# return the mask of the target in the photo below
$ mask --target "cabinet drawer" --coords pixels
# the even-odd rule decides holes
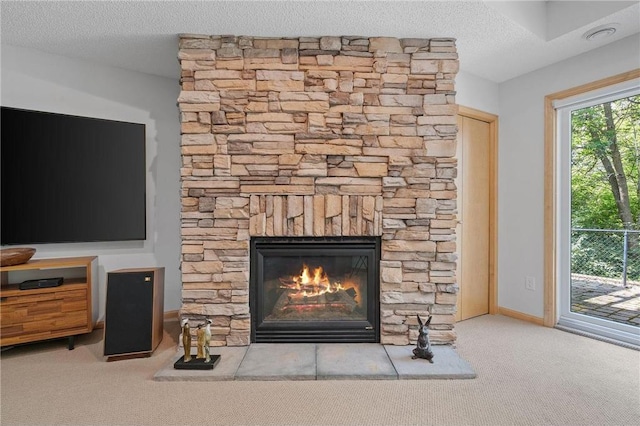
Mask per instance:
[[[10,291],[3,291],[1,302],[2,307],[15,304],[20,304],[39,303],[43,301],[58,299],[62,299],[82,297],[86,297],[87,291],[85,286],[69,285],[63,285],[52,289],[42,289]]]
[[[51,293],[9,297],[3,298],[0,308],[0,336],[4,338],[25,333],[34,334],[47,334],[53,331],[82,328],[88,327],[88,314],[86,301],[87,295],[86,288],[69,291],[58,291]]]
[[[79,311],[64,315],[60,314],[51,316],[38,321],[18,322],[11,325],[3,323],[0,329],[0,339],[4,340],[10,338],[24,336],[24,341],[42,340],[63,335],[68,335],[79,334],[87,331],[87,312]],[[19,343],[18,340],[12,343]]]

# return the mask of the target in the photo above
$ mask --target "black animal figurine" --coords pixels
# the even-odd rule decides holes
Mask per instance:
[[[420,358],[428,360],[432,364],[434,355],[431,350],[431,346],[429,338],[429,331],[428,327],[432,319],[431,314],[424,325],[418,314],[417,316],[419,327],[419,335],[417,343],[417,347],[413,349],[413,354],[412,359]]]

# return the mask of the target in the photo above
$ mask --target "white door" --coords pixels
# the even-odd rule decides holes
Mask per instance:
[[[637,206],[640,196],[640,179],[637,172],[640,161],[640,108],[640,89],[635,82],[631,81],[556,101],[554,105],[557,114],[558,197],[558,273],[559,327],[583,331],[640,346],[640,214]]]

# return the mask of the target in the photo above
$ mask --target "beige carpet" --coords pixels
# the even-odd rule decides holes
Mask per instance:
[[[166,323],[164,340],[151,358],[105,362],[102,356],[101,331],[77,339],[76,350],[67,352],[64,341],[25,346],[2,352],[1,362],[1,425],[10,425],[320,425],[640,425],[640,352],[553,329],[541,327],[501,316],[484,316],[457,324],[458,352],[478,372],[475,380],[242,382],[154,382],[153,374],[165,365],[176,351],[178,326],[176,321]]]

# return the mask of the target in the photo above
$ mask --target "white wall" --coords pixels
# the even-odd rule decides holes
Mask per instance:
[[[499,131],[498,248],[498,304],[503,307],[538,317],[543,316],[544,196],[544,97],[549,94],[615,75],[640,67],[640,39],[635,35],[619,41],[505,82],[499,85],[500,127]],[[525,276],[535,277],[536,291],[525,290]]]
[[[99,319],[104,319],[106,284],[106,272],[122,268],[165,266],[165,310],[178,310],[181,305],[181,282],[179,270],[180,254],[180,208],[179,191],[180,143],[179,113],[176,104],[179,91],[178,78],[174,80],[101,65],[81,60],[53,55],[34,50],[3,45],[1,53],[1,104],[5,106],[140,123],[146,124],[147,192],[147,239],[143,242],[55,244],[33,245],[37,250],[35,258],[82,256],[97,255],[99,265]]]
[[[499,111],[499,88],[498,84],[487,80],[472,74],[461,71],[457,74],[455,84],[456,92],[456,103],[463,106],[473,108],[485,112],[498,115]]]

